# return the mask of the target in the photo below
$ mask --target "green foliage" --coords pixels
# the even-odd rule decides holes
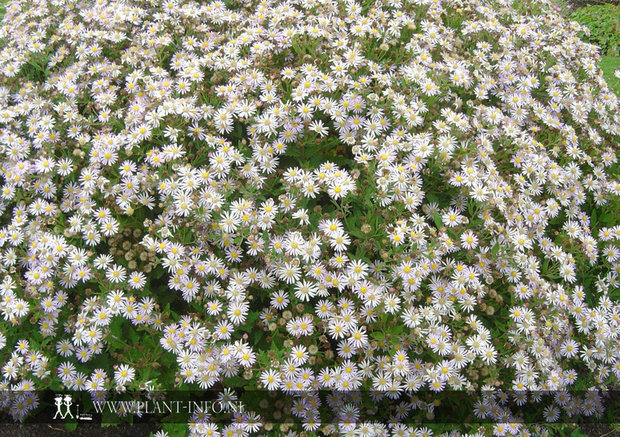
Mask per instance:
[[[592,5],[577,9],[571,16],[572,19],[586,26],[590,30],[590,35],[582,35],[582,38],[586,41],[601,47],[601,53],[605,55],[617,56],[620,49],[620,5],[606,4],[604,5]]]

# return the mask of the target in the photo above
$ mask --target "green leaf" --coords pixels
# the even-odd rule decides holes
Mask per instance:
[[[442,227],[443,225],[442,220],[439,214],[437,213],[435,213],[433,217],[435,224],[438,229]]]

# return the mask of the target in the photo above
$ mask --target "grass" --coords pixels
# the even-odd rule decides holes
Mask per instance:
[[[620,67],[620,57],[614,56],[602,56],[602,59],[599,65],[603,72],[604,77],[610,87],[614,91],[616,95],[620,96],[620,79],[614,76],[614,72]]]

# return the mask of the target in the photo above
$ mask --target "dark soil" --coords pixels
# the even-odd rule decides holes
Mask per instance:
[[[0,437],[63,437],[67,436],[72,437],[147,437],[153,432],[158,430],[157,426],[146,424],[138,424],[134,425],[102,427],[96,424],[80,423],[75,431],[68,431],[56,425],[42,424],[18,425],[20,424],[0,424]],[[580,433],[592,437],[620,437],[620,431],[616,430],[609,424],[584,424],[579,428],[575,427],[575,429],[579,429]],[[571,435],[571,430],[564,435]]]
[[[0,425],[0,437],[63,437],[67,436],[72,437],[148,437],[152,432],[156,432],[158,429],[155,425],[145,424],[125,425],[102,427],[98,424],[84,423],[80,423],[75,431],[64,430],[61,426],[48,424],[8,424],[4,423]]]
[[[620,437],[620,431],[614,429],[610,424],[583,424],[580,428],[581,433],[586,435],[589,437]]]

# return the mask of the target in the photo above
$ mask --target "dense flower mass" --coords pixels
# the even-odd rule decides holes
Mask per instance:
[[[392,423],[367,422],[352,403],[331,406],[343,420],[322,424],[315,389],[363,390],[390,394],[480,389],[499,393],[478,403],[476,417],[496,422],[485,429],[499,436],[531,433],[502,402],[500,393],[552,391],[556,399],[544,410],[548,422],[567,414],[598,415],[604,410],[598,391],[571,403],[558,393],[615,386],[620,376],[620,247],[618,142],[620,138],[620,101],[606,85],[597,66],[598,49],[578,39],[579,24],[565,20],[545,0],[434,0],[146,1],[14,0],[7,4],[1,32],[0,77],[0,357],[2,388],[15,391],[49,388],[82,391],[233,387],[308,393],[294,412],[300,423],[279,430],[369,435],[432,435],[429,428],[397,423],[408,414],[434,405],[410,402]],[[235,423],[221,426],[204,417],[190,419],[192,435],[246,435],[257,430],[258,415],[249,412]],[[1,404],[19,421],[38,404],[18,400]]]

